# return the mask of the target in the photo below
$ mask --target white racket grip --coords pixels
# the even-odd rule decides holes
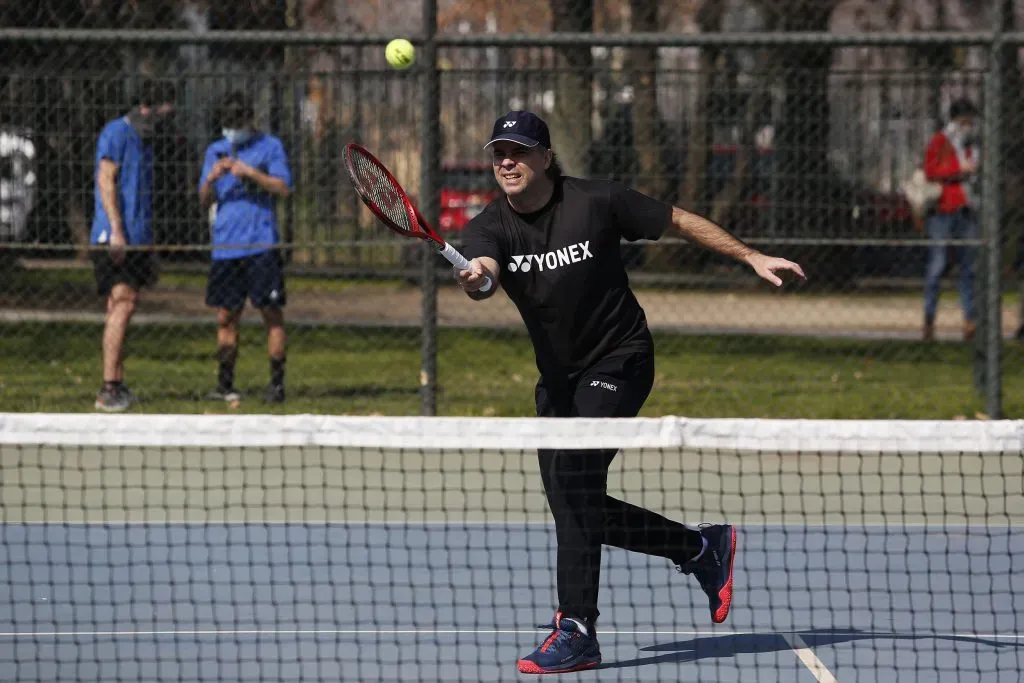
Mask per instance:
[[[457,250],[449,244],[446,243],[440,251],[441,255],[449,261],[454,267],[464,270],[469,269],[469,261]],[[479,291],[486,292],[490,290],[493,284],[490,278],[486,276],[484,284]]]

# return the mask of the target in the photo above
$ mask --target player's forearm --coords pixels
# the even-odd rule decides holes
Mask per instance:
[[[213,182],[208,180],[201,186],[199,193],[199,198],[201,207],[204,211],[208,210],[213,203],[214,199],[214,195]]]
[[[677,231],[686,239],[712,251],[734,259],[738,261],[745,261],[754,255],[758,254],[757,250],[747,245],[723,228],[705,218],[676,207],[672,214],[672,222]]]
[[[99,179],[100,193],[101,202],[111,227],[111,231],[116,234],[123,234],[123,224],[117,200],[117,195],[116,180],[101,175]]]

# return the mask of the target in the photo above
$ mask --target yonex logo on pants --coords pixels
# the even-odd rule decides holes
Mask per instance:
[[[507,269],[511,272],[530,272],[535,265],[539,271],[551,270],[592,258],[593,254],[589,251],[589,241],[568,246],[557,250],[540,254],[512,255],[512,262],[508,264]]]

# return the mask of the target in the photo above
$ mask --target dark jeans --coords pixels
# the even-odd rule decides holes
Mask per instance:
[[[929,250],[925,289],[925,319],[929,322],[934,321],[937,309],[940,281],[947,265],[947,254],[952,251],[960,267],[959,294],[965,320],[973,321],[975,317],[973,296],[974,260],[976,249],[972,246],[957,245],[951,249],[948,245],[931,244]],[[976,214],[969,209],[949,214],[935,213],[926,219],[926,229],[930,240],[954,240],[976,239],[978,234]]]
[[[555,523],[557,542],[557,587],[560,611],[567,615],[590,621],[597,619],[602,544],[650,555],[664,557],[679,563],[692,558],[703,547],[700,533],[657,514],[611,497],[607,493],[608,471],[617,450],[584,451],[540,450],[539,464],[547,498]],[[536,388],[537,414],[541,417],[635,417],[650,393],[654,377],[654,360],[651,354],[641,353],[606,358],[582,373],[566,378],[542,378]]]

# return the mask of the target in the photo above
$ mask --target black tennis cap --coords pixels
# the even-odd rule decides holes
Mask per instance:
[[[529,147],[534,147],[540,145],[547,149],[551,148],[550,134],[546,123],[538,116],[528,111],[511,111],[500,117],[495,121],[490,141],[484,146],[485,149],[495,142],[500,141],[511,141]]]

